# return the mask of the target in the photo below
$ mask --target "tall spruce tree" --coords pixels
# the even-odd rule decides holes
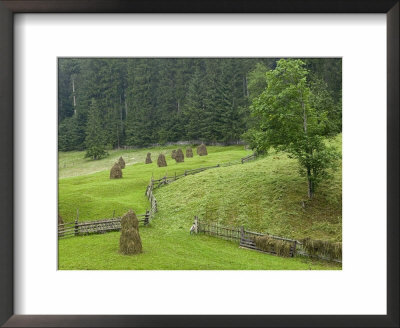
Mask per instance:
[[[75,150],[86,149],[86,139],[89,126],[89,112],[92,100],[96,100],[97,105],[103,112],[103,122],[104,142],[107,147],[118,147],[122,145],[137,146],[181,140],[198,140],[206,142],[231,142],[241,139],[242,132],[258,126],[259,122],[250,117],[249,104],[254,97],[258,96],[265,84],[262,78],[265,69],[275,69],[277,60],[272,58],[96,58],[85,58],[81,59],[65,58],[59,60],[59,95],[58,100],[59,150]],[[309,86],[312,90],[310,101],[315,108],[330,108],[328,115],[334,129],[328,128],[332,133],[341,132],[341,59],[323,58],[321,59],[305,59],[306,66],[310,73],[308,77]]]
[[[97,102],[93,97],[90,107],[88,115],[88,122],[86,132],[86,137],[85,141],[86,147],[86,153],[85,157],[88,157],[94,160],[100,159],[108,154],[105,150],[106,136],[104,130],[104,121],[103,119],[104,113],[100,107]]]

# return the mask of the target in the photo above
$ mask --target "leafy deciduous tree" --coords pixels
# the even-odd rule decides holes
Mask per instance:
[[[320,106],[317,110],[314,106],[319,95],[313,95],[307,81],[308,72],[303,61],[290,59],[286,60],[278,60],[277,67],[266,74],[267,87],[263,93],[252,102],[252,112],[258,119],[259,124],[250,138],[254,147],[261,151],[267,151],[271,147],[288,152],[299,161],[301,173],[306,176],[308,184],[308,196],[312,199],[317,183],[328,176],[327,168],[333,168],[338,155],[336,151],[325,143],[326,136],[330,134],[329,113],[329,108]]]

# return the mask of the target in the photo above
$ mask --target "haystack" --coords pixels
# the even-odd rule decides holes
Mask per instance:
[[[110,179],[117,179],[122,178],[122,170],[119,164],[117,163],[116,162],[112,168],[111,167],[110,175]]]
[[[257,248],[264,251],[272,253],[276,253],[276,255],[284,257],[289,257],[291,254],[291,243],[283,240],[274,239],[274,238],[267,236],[269,235],[265,235],[263,236],[259,236],[255,237],[255,243]]]
[[[203,156],[208,155],[207,149],[205,145],[203,144],[201,144],[201,145],[197,147],[197,153],[199,156]]]
[[[151,152],[147,153],[146,160],[145,159],[145,164],[149,164],[152,163],[151,157],[151,153],[149,153]]]
[[[124,169],[125,167],[125,162],[123,158],[121,157],[123,156],[121,156],[118,161],[119,166],[120,164],[121,169]]]
[[[139,233],[139,222],[134,212],[131,210],[122,217],[121,222],[120,250],[121,253],[127,255],[137,254],[142,252],[142,244],[141,239]]]
[[[176,159],[175,158],[177,151],[178,150],[172,150],[171,157],[172,159]]]
[[[176,162],[184,162],[184,155],[182,149],[179,148],[176,152],[175,158]]]
[[[157,163],[158,167],[163,167],[167,166],[167,165],[166,161],[165,156],[164,154],[160,154],[158,157]]]
[[[186,151],[186,157],[188,158],[192,158],[193,157],[193,153],[192,148],[187,148]]]

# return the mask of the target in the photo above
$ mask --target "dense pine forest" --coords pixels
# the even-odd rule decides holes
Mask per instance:
[[[207,143],[217,143],[230,144],[246,138],[246,133],[258,124],[257,119],[250,114],[252,103],[266,88],[266,73],[276,68],[278,59],[268,58],[60,58],[58,65],[58,146],[60,151],[83,150],[100,145],[104,149],[118,148],[124,146],[142,147],[154,144],[162,144],[179,141],[201,141]],[[342,59],[327,58],[313,59],[301,59],[308,73],[306,79],[310,105],[327,113],[330,124],[329,134],[341,132]]]

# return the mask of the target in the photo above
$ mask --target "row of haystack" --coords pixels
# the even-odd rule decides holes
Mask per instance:
[[[171,154],[171,158],[174,159],[177,163],[184,162],[184,154],[183,152],[180,148],[176,150],[173,150]],[[203,156],[208,155],[207,149],[205,145],[201,143],[201,145],[197,147],[197,153],[199,156]],[[164,154],[160,154],[158,157],[157,162],[158,167],[163,167],[167,166],[167,164],[166,159]],[[186,151],[186,157],[188,158],[192,158],[193,156],[193,152],[192,148],[187,148]],[[151,153],[147,153],[145,164],[149,164],[152,163],[151,157]]]
[[[126,168],[125,167],[125,162],[121,155],[118,161],[113,166],[110,171],[110,179],[117,179],[122,178],[122,169]]]
[[[110,179],[117,179],[122,178],[122,171],[125,167],[125,162],[121,155],[117,163],[116,162],[113,166],[110,171]],[[177,163],[184,162],[184,155],[182,149],[176,149],[178,150],[173,150],[171,156]],[[166,158],[164,154],[159,154],[157,162],[158,167],[163,167],[167,166]],[[197,147],[197,155],[202,156],[208,155],[206,145],[202,144]],[[190,158],[193,157],[193,152],[191,148],[186,148],[186,157]],[[152,162],[151,157],[151,153],[147,153],[145,164],[151,164]]]

